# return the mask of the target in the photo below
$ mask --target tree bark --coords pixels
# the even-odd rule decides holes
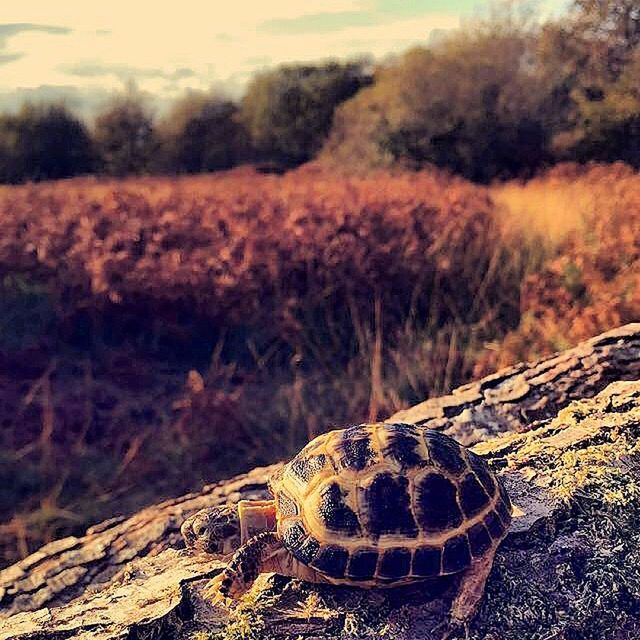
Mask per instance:
[[[483,607],[471,630],[478,637],[562,637],[568,628],[584,629],[586,634],[565,637],[629,637],[628,629],[640,629],[640,576],[628,574],[640,559],[622,563],[618,557],[616,523],[628,520],[640,503],[634,488],[640,480],[635,461],[640,431],[640,383],[614,383],[593,400],[575,403],[562,412],[572,399],[594,397],[610,380],[638,378],[640,363],[640,324],[632,325],[598,336],[569,351],[529,365],[519,365],[393,416],[396,420],[415,421],[445,430],[464,442],[476,442],[506,430],[522,431],[479,444],[475,448],[503,475],[519,512],[498,556]],[[380,592],[312,586],[277,577],[263,577],[249,599],[231,612],[212,608],[201,599],[202,584],[221,569],[219,562],[186,554],[178,530],[183,519],[202,507],[266,495],[266,481],[277,464],[148,508],[131,517],[111,520],[91,528],[83,538],[69,537],[50,544],[0,573],[0,638],[86,638],[155,637],[185,637],[202,629],[231,637],[274,637],[372,637],[393,630],[389,637],[432,637],[429,630],[441,623],[451,599],[455,578],[417,587]],[[575,610],[575,603],[597,596],[598,581],[578,597],[561,583],[571,573],[572,590],[598,574],[603,583],[613,574],[620,596],[610,608],[621,617],[600,636],[587,634],[607,617],[590,622],[593,607]],[[594,533],[579,511],[592,508],[605,555],[592,560]],[[598,566],[589,573],[580,568],[591,562]],[[538,621],[534,603],[545,613]],[[619,515],[614,509],[617,499],[623,506]]]
[[[592,397],[611,382],[621,380],[635,380],[640,378],[640,323],[633,323],[597,336],[570,349],[532,363],[520,363],[477,381],[457,388],[449,395],[430,399],[394,414],[390,419],[418,424],[441,430],[467,445],[482,441],[504,432],[518,432],[526,430],[533,422],[552,417],[572,400]]]

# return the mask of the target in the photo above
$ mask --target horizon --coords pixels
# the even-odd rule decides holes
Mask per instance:
[[[459,28],[464,20],[481,17],[492,4],[475,0],[412,0],[399,6],[391,0],[315,0],[304,5],[290,0],[278,0],[267,5],[244,1],[220,8],[192,0],[182,3],[179,13],[166,6],[134,5],[117,0],[101,12],[76,0],[43,7],[35,0],[29,0],[0,10],[0,112],[16,112],[24,102],[64,102],[71,110],[84,117],[91,117],[107,100],[133,83],[159,114],[166,111],[172,102],[189,91],[216,91],[237,101],[253,76],[258,72],[284,64],[307,63],[331,59],[340,61],[368,55],[376,62]],[[542,18],[559,14],[563,9],[550,0],[537,2],[537,15]],[[146,21],[153,10],[153,27],[141,39],[139,25]]]

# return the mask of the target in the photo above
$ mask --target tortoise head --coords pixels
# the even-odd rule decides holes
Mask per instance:
[[[240,522],[238,513],[237,505],[225,505],[216,507],[205,508],[186,519],[180,528],[187,548],[197,552],[202,552],[224,556],[231,554],[240,546],[241,540]]]

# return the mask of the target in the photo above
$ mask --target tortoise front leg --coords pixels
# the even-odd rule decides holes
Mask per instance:
[[[297,560],[283,544],[276,532],[263,532],[252,538],[235,552],[226,568],[209,583],[207,591],[207,596],[213,599],[214,604],[221,599],[229,597],[236,599],[240,597],[249,590],[260,573],[271,572],[315,583],[332,583],[332,580]]]
[[[226,568],[210,584],[208,595],[214,596],[214,599],[230,597],[235,599],[240,597],[249,590],[260,573],[271,570],[268,566],[273,556],[281,552],[284,548],[281,540],[275,532],[263,532],[251,538],[235,552]]]

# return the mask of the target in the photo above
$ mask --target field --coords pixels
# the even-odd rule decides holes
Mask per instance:
[[[561,165],[534,180],[482,187],[436,172],[377,174],[364,178],[341,177],[311,165],[281,176],[257,174],[248,169],[181,179],[153,178],[118,181],[83,179],[0,189],[0,566],[61,535],[82,532],[89,524],[237,472],[284,457],[317,433],[344,422],[378,418],[513,362],[564,348],[599,332],[640,317],[640,176],[624,165],[605,166]]]

